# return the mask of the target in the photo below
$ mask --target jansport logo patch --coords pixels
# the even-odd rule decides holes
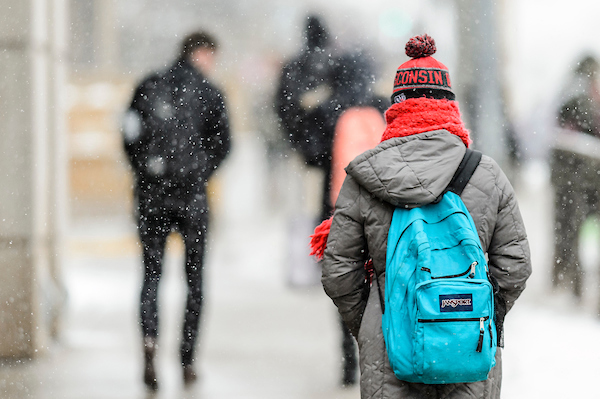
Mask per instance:
[[[456,294],[452,295],[440,295],[439,298],[440,308],[440,312],[458,312],[473,311],[472,294]]]

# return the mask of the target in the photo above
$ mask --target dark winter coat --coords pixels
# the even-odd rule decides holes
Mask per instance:
[[[343,111],[353,106],[372,106],[383,112],[389,105],[389,101],[375,95],[372,90],[373,78],[373,67],[368,57],[360,52],[344,54],[338,57],[332,57],[328,51],[319,47],[313,48],[309,46],[283,67],[275,100],[276,110],[293,148],[299,151],[308,165],[320,167],[327,171],[330,159],[333,136],[336,120]],[[321,96],[323,101],[316,106],[307,107],[302,105],[302,98],[307,92],[320,92],[315,95]]]
[[[560,126],[565,128],[600,137],[600,87],[597,81],[597,77],[600,71],[600,66],[594,57],[587,56],[580,61],[572,77],[567,83],[561,94],[561,105],[557,114],[557,119]]]
[[[370,287],[365,284],[364,262],[370,254],[383,294],[385,290],[385,272],[388,231],[391,223],[394,207],[403,204],[418,206],[430,203],[445,189],[464,155],[466,148],[460,138],[443,129],[405,137],[391,138],[359,156],[347,168],[347,176],[338,198],[324,257],[322,282],[326,292],[333,300],[348,327],[357,338],[360,350],[361,399],[456,398],[499,398],[501,378],[501,353],[497,351],[497,363],[486,381],[468,384],[434,385],[413,384],[400,381],[395,377],[388,360],[381,328],[381,310],[376,283]],[[491,158],[484,156],[461,196],[475,223],[482,245],[489,257],[490,271],[498,280],[501,290],[502,303],[509,310],[521,293],[531,272],[530,255],[526,234],[513,189],[503,172]]]
[[[282,72],[276,98],[276,108],[284,129],[293,148],[297,150],[308,165],[318,167],[329,177],[331,166],[331,154],[335,129],[338,118],[347,109],[354,106],[367,106],[376,108],[383,113],[389,105],[389,101],[374,94],[372,89],[373,81],[373,67],[369,59],[360,52],[344,54],[338,57],[333,57],[318,46],[314,49],[310,47],[285,65]],[[311,91],[320,93],[324,97],[321,103],[313,107],[306,107],[301,104],[303,95]],[[322,218],[329,218],[332,208],[329,202],[329,178],[324,179],[322,214]]]
[[[152,191],[159,187],[179,186],[185,193],[203,192],[206,182],[228,154],[230,147],[230,137],[228,119],[222,95],[201,73],[186,60],[179,60],[165,71],[149,76],[137,87],[124,123],[125,148],[137,177],[138,186],[141,191],[148,190]]]
[[[298,56],[287,63],[282,70],[275,99],[275,107],[283,128],[292,147],[298,151],[309,165],[321,167],[329,155],[331,144],[332,134],[330,130],[325,127],[330,116],[327,109],[321,106],[308,107],[302,103],[303,96],[309,92],[313,92],[321,100],[328,101],[332,91],[331,82],[331,71],[332,59],[329,53],[322,49],[315,49],[311,48],[301,52]]]

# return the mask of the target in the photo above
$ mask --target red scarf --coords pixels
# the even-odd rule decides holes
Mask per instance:
[[[468,148],[472,142],[461,119],[457,101],[440,100],[425,98],[413,98],[392,105],[385,113],[387,126],[382,136],[382,141],[397,137],[403,137],[431,131],[444,129],[460,138]],[[332,219],[331,217],[321,223],[310,237],[311,255],[315,255],[318,260],[322,259],[326,246]]]
[[[382,136],[382,141],[397,137],[403,137],[426,132],[443,129],[457,136],[469,147],[471,143],[468,130],[466,130],[461,119],[458,103],[455,101],[431,99],[428,98],[411,98],[399,103],[394,104],[387,110],[385,115],[387,123],[387,127]]]

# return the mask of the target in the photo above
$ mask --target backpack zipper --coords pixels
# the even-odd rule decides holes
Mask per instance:
[[[481,352],[482,350],[483,341],[484,335],[484,318],[481,318],[480,321],[480,331],[477,348],[476,347],[476,352]]]
[[[464,276],[468,274],[468,278],[473,278],[475,275],[475,267],[478,265],[478,261],[474,261],[469,267],[467,270],[459,274],[454,275],[442,276],[432,276],[431,278],[432,280],[436,279],[449,278],[456,278]],[[427,272],[431,273],[431,269],[422,266],[421,270]]]
[[[460,322],[479,321],[482,323],[487,320],[489,319],[489,315],[484,317],[466,318],[455,318],[433,319],[418,319],[418,322],[425,323],[447,322]]]
[[[418,322],[423,323],[451,322],[469,322],[480,321],[480,329],[477,347],[475,352],[482,352],[483,341],[484,337],[484,322],[489,319],[489,315],[485,317],[475,318],[459,318],[437,319],[418,319]],[[490,325],[490,336],[492,340],[491,328]]]

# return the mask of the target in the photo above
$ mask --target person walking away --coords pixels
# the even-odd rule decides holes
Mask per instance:
[[[560,105],[556,107],[554,118],[560,129],[556,132],[550,158],[551,181],[555,194],[554,230],[555,236],[554,242],[553,283],[556,287],[562,285],[568,287],[577,297],[581,297],[583,290],[584,272],[578,252],[581,228],[588,217],[600,210],[600,197],[598,193],[598,155],[589,149],[599,145],[600,133],[600,65],[595,57],[586,54],[578,62],[570,77],[563,88],[559,97]]]
[[[332,55],[332,47],[327,28],[321,18],[315,15],[309,15],[306,20],[305,28],[303,33],[304,45],[300,52],[283,66],[275,98],[275,108],[287,140],[293,149],[299,153],[306,165],[317,168],[325,175],[321,192],[320,220],[330,217],[332,208],[329,198],[329,183],[332,143],[336,119],[343,110],[339,104],[348,102],[348,97],[342,88],[346,90],[351,85],[344,85],[335,80],[345,77],[339,63]],[[357,366],[355,342],[341,321],[343,359],[342,368],[342,385],[354,385]],[[305,234],[300,237],[293,235],[292,239],[299,238],[305,246]]]
[[[594,57],[587,55],[578,64],[570,80],[563,90],[562,97],[564,99],[557,112],[557,119],[560,126],[566,129],[584,133],[600,138],[600,95],[599,74],[600,66]]]
[[[462,398],[499,398],[501,383],[501,349],[495,351],[495,365],[483,381],[441,384],[410,382],[397,378],[390,362],[382,328],[382,318],[390,310],[383,307],[386,283],[395,283],[386,273],[387,242],[394,211],[427,206],[443,196],[471,142],[460,116],[458,105],[452,92],[448,69],[432,57],[436,49],[434,40],[426,35],[412,38],[406,45],[406,53],[411,59],[400,66],[395,79],[391,106],[386,113],[387,126],[379,145],[355,158],[346,169],[347,175],[336,203],[333,219],[318,227],[319,239],[313,239],[313,252],[324,254],[322,280],[326,293],[333,301],[346,324],[358,341],[361,373],[361,398]],[[484,155],[460,195],[474,223],[473,230],[489,260],[490,280],[497,281],[497,292],[494,297],[495,313],[494,317],[499,347],[503,345],[502,333],[504,314],[510,310],[521,293],[531,272],[529,245],[514,191],[504,173],[492,159]],[[374,269],[373,284],[365,267],[370,262]],[[451,304],[465,306],[459,310],[468,310],[468,301],[464,299]],[[487,334],[490,343],[495,335]],[[449,330],[455,327],[450,323],[446,323]]]
[[[166,240],[171,231],[180,232],[185,246],[185,269],[188,287],[180,353],[184,383],[189,384],[197,380],[193,365],[195,345],[198,333],[203,297],[203,278],[204,258],[209,216],[206,188],[208,181],[230,151],[230,136],[228,118],[222,94],[208,79],[207,75],[213,71],[218,46],[214,37],[205,31],[189,34],[182,42],[179,56],[168,69],[149,75],[137,87],[123,123],[124,146],[135,175],[135,189],[138,231],[143,253],[144,279],[141,292],[140,315],[145,361],[144,382],[149,389],[158,390],[158,381],[154,364],[159,334],[159,318],[157,306],[157,293],[162,270]]]
[[[334,64],[331,42],[327,28],[321,18],[315,15],[309,15],[306,20],[305,29],[303,33],[304,45],[301,51],[284,65],[282,69],[274,101],[274,106],[282,127],[292,148],[300,154],[306,165],[318,168],[328,176],[330,164],[330,155],[333,130],[327,126],[330,109],[329,103],[333,92],[333,84],[331,80],[333,75],[332,68]],[[321,207],[322,214],[328,214],[330,210],[328,199],[328,188],[324,186],[322,194]]]

